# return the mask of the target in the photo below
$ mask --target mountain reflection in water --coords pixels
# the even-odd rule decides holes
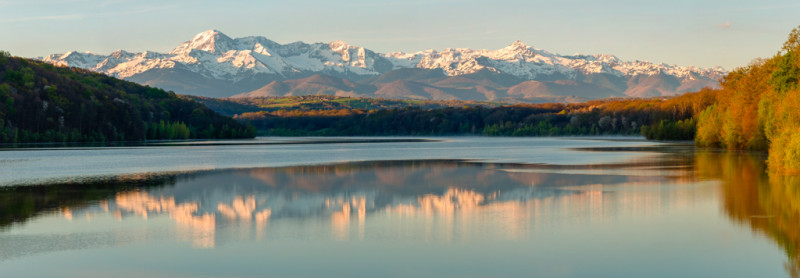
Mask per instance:
[[[15,187],[0,190],[0,233],[38,218],[58,216],[73,222],[85,220],[91,226],[90,219],[114,218],[121,222],[168,218],[174,225],[174,239],[187,242],[194,248],[212,249],[232,238],[243,240],[269,239],[273,225],[291,227],[301,238],[310,236],[303,229],[323,228],[330,239],[341,241],[360,240],[370,237],[401,238],[427,241],[456,242],[487,236],[512,240],[528,238],[534,230],[555,220],[570,217],[571,222],[602,222],[627,215],[645,215],[672,207],[691,207],[695,200],[717,196],[724,212],[734,223],[751,227],[754,232],[765,235],[785,251],[787,259],[784,265],[786,272],[793,277],[800,275],[800,178],[770,175],[765,170],[763,156],[698,150],[693,152],[667,153],[661,162],[610,165],[582,165],[564,166],[488,163],[453,160],[393,161],[356,162],[328,165],[210,171],[172,175],[114,178],[90,183]],[[31,253],[9,251],[13,245],[5,241],[0,261]],[[74,247],[47,247],[35,252],[47,252],[81,247],[76,243]],[[111,240],[108,245],[130,242]]]
[[[125,181],[105,181],[93,184],[74,184],[39,187],[18,187],[0,191],[6,200],[23,200],[28,205],[8,202],[3,211],[13,213],[12,206],[38,209],[3,216],[5,225],[49,211],[61,214],[70,220],[80,215],[94,218],[102,214],[109,214],[120,220],[132,217],[147,219],[156,215],[166,215],[185,231],[195,247],[210,248],[215,246],[215,231],[220,222],[253,223],[258,233],[264,233],[268,221],[275,219],[327,219],[334,239],[344,240],[364,237],[364,223],[371,214],[380,214],[395,220],[420,219],[428,226],[425,237],[442,240],[465,239],[470,236],[467,230],[459,230],[452,225],[471,226],[500,225],[506,233],[503,237],[514,238],[526,235],[524,230],[533,212],[543,218],[552,217],[552,209],[586,211],[586,217],[601,219],[604,209],[614,209],[603,206],[604,185],[636,186],[642,184],[670,182],[679,178],[658,175],[646,176],[537,172],[542,167],[520,164],[492,164],[445,160],[441,161],[386,161],[347,163],[331,165],[215,171],[164,177],[142,177],[139,181],[129,178]],[[74,192],[87,187],[96,189],[102,193],[74,196],[67,194],[49,196],[60,191]],[[640,206],[651,206],[659,204],[640,194],[633,194]],[[598,168],[594,166],[571,166],[572,171]]]

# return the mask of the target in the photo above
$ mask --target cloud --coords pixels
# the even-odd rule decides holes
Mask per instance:
[[[731,28],[731,23],[728,21],[725,22],[718,25],[716,26],[721,29],[726,29],[726,30]]]
[[[66,15],[46,16],[24,17],[0,20],[0,23],[13,23],[20,22],[41,21],[46,21],[69,20],[74,20],[83,19],[85,16],[76,14],[74,15]]]

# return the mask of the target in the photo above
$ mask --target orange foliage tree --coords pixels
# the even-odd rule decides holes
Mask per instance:
[[[800,26],[791,32],[782,50],[770,59],[758,59],[746,67],[736,69],[723,79],[714,104],[708,107],[697,117],[698,121],[696,143],[702,146],[717,146],[729,149],[769,150],[769,165],[771,169],[788,173],[800,173],[800,91],[797,84],[800,79]]]

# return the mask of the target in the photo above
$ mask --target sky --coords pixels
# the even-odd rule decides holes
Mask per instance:
[[[429,49],[461,48],[497,49],[519,40],[533,47],[561,54],[613,54],[625,60],[643,60],[651,62],[706,67],[721,66],[728,69],[746,65],[754,59],[775,55],[792,29],[800,25],[800,0],[752,1],[671,0],[665,1],[599,0],[595,1],[571,0],[461,0],[360,0],[338,1],[324,0],[214,1],[192,0],[0,0],[0,48],[16,56],[35,57],[70,51],[88,51],[105,54],[121,49],[134,52],[147,51],[167,52],[202,31],[216,29],[232,37],[263,36],[280,43],[344,41],[382,53],[398,51],[411,52]]]

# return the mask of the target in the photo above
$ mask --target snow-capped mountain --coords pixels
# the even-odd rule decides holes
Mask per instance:
[[[301,42],[281,44],[262,37],[231,38],[216,30],[209,30],[196,35],[166,54],[153,52],[132,53],[120,50],[105,56],[88,52],[72,52],[51,55],[39,59],[56,65],[79,67],[144,84],[161,87],[183,94],[223,97],[250,92],[274,82],[308,78],[315,75],[324,75],[375,87],[376,91],[384,90],[381,80],[388,74],[398,81],[415,82],[447,91],[448,98],[462,98],[462,91],[474,91],[463,96],[472,99],[541,101],[543,96],[557,100],[561,97],[599,98],[613,96],[649,96],[672,95],[709,86],[713,87],[726,72],[720,68],[707,69],[636,61],[624,61],[612,55],[561,55],[531,47],[517,40],[505,48],[494,50],[476,50],[459,48],[408,53],[395,52],[383,54],[339,41],[309,44]],[[442,72],[440,77],[412,80],[401,77],[416,72]],[[533,86],[517,86],[527,81],[544,82]],[[350,95],[373,96],[363,91],[346,93]],[[316,93],[305,89],[302,94]],[[294,94],[289,90],[282,94]]]
[[[454,76],[474,73],[482,69],[508,74],[525,79],[533,80],[543,76],[561,75],[574,79],[579,74],[594,74],[605,73],[617,76],[651,75],[663,73],[681,78],[691,78],[691,74],[695,73],[705,78],[714,79],[720,78],[725,72],[722,68],[707,69],[661,64],[655,64],[641,61],[627,62],[621,60],[615,56],[605,54],[564,56],[531,47],[520,41],[516,41],[504,48],[496,50],[448,49],[441,51],[430,50],[414,53],[390,53],[385,56],[403,61],[403,63],[394,63],[402,66],[433,69],[438,68],[443,69],[449,75]]]

